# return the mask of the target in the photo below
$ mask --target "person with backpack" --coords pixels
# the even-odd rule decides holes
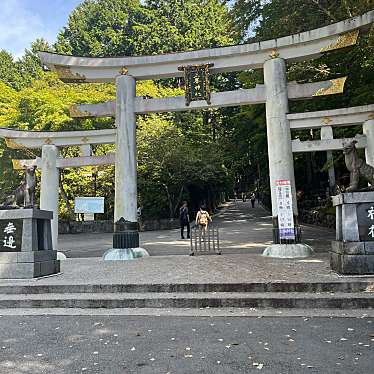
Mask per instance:
[[[206,210],[206,207],[202,205],[196,216],[196,224],[200,229],[204,229],[205,232],[207,228],[209,223],[209,222],[213,221],[212,220],[209,214]]]
[[[187,204],[186,200],[185,202],[184,200],[180,209],[180,214],[179,214],[181,233],[181,239],[184,239],[184,228],[186,225],[187,234],[187,238],[190,238],[190,231],[189,214]]]

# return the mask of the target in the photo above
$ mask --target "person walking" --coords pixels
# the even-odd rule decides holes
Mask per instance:
[[[252,208],[254,208],[255,204],[255,201],[256,197],[254,192],[252,192],[250,196],[250,199]]]
[[[187,234],[187,238],[190,238],[190,224],[188,208],[187,203],[186,201],[183,201],[180,210],[179,218],[180,218],[181,238],[182,239],[184,239],[184,228],[186,225]]]
[[[209,222],[212,222],[212,220],[209,214],[206,210],[206,206],[202,205],[196,216],[196,226],[197,224],[200,230],[202,229],[206,232]]]

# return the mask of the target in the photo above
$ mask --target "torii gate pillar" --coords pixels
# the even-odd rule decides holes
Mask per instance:
[[[54,145],[42,145],[42,165],[40,193],[40,208],[43,210],[53,211],[53,218],[51,222],[52,242],[54,250],[58,251],[58,220],[59,212],[58,208],[59,202],[59,170],[56,165],[58,154],[58,148]]]
[[[114,222],[117,222],[123,218],[127,222],[137,223],[137,171],[136,136],[136,118],[135,111],[136,83],[135,79],[131,76],[121,75],[116,78],[117,97],[116,106],[116,125],[117,129],[116,142],[115,175],[115,195]]]
[[[332,151],[328,151],[326,152],[327,160],[330,164],[329,168],[328,169],[329,181],[330,191],[332,191],[335,189],[336,185],[335,171],[333,161],[333,155]],[[321,140],[328,139],[328,140],[333,139],[333,131],[332,126],[325,126],[320,129],[320,132]]]
[[[136,123],[135,103],[136,93],[136,81],[134,77],[126,75],[121,75],[116,78],[116,128],[117,126],[116,139],[115,174],[115,194],[113,248],[102,257],[106,260],[120,260],[143,256],[147,254],[144,249],[139,248],[139,237],[137,217],[137,168]]]
[[[374,166],[374,119],[370,119],[366,121],[365,121],[363,125],[363,132],[366,136],[367,142],[367,146],[365,151],[366,163],[372,166]]]
[[[264,63],[264,81],[266,89],[266,113],[267,129],[268,151],[271,193],[273,224],[274,229],[278,229],[278,208],[276,190],[276,180],[289,180],[291,184],[292,201],[292,205],[295,224],[297,224],[297,219],[298,215],[295,184],[294,169],[290,127],[287,115],[289,111],[286,69],[286,63],[284,59],[276,57],[268,60]],[[264,256],[289,258],[298,257],[306,257],[312,254],[311,247],[298,243],[296,244],[275,244],[265,249]]]

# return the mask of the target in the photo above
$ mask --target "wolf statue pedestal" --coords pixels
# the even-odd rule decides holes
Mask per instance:
[[[19,279],[39,277],[54,274],[60,272],[60,261],[57,260],[57,251],[53,250],[52,246],[51,227],[52,212],[38,209],[12,209],[8,210],[0,210],[0,234],[2,235],[0,242],[0,279]]]
[[[332,269],[342,274],[374,274],[374,190],[367,192],[356,192],[344,193],[332,197],[333,204],[336,208],[336,241],[332,241],[332,248],[330,254],[330,264]]]

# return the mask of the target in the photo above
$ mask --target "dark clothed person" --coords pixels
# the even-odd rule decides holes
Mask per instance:
[[[255,201],[256,197],[254,193],[252,193],[250,197],[251,203],[252,208],[254,208],[255,205]]]
[[[190,229],[189,216],[187,204],[185,201],[180,209],[180,216],[179,214],[180,222],[181,234],[181,238],[184,239],[184,228],[186,225],[187,234],[187,238],[190,238]]]

